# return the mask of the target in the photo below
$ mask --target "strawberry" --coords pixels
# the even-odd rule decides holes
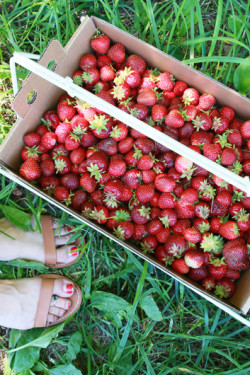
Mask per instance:
[[[157,97],[155,91],[149,88],[143,88],[145,89],[141,89],[138,96],[137,97],[137,103],[142,104],[149,106],[153,106],[155,105],[157,101]]]
[[[195,250],[188,250],[185,254],[184,258],[186,263],[189,267],[194,268],[196,269],[201,267],[203,265],[204,261],[204,256],[202,252]]]
[[[104,188],[104,192],[107,193],[112,193],[117,200],[120,200],[122,196],[123,189],[123,185],[121,181],[117,179],[115,179],[105,184]]]
[[[92,68],[86,68],[82,75],[82,79],[84,84],[87,85],[94,85],[99,81],[100,75],[98,69],[94,68],[90,67]]]
[[[227,215],[228,211],[228,208],[220,205],[216,200],[213,203],[211,211],[210,215],[211,214],[213,216],[217,216],[222,217],[226,215]]]
[[[39,134],[41,138],[46,132],[50,131],[48,130],[49,126],[41,125],[40,125],[35,129],[35,133]]]
[[[221,155],[221,163],[226,166],[230,166],[237,161],[237,158],[235,150],[230,148],[224,148]]]
[[[183,81],[176,81],[174,86],[173,91],[174,92],[176,96],[182,96],[184,92],[188,87],[188,85]]]
[[[210,160],[215,161],[219,158],[220,155],[222,150],[220,145],[216,143],[217,144],[204,144],[203,149],[203,155],[209,158]]]
[[[140,85],[141,81],[140,73],[136,70],[132,70],[129,68],[125,68],[128,72],[125,78],[125,83],[128,84],[129,87],[134,88],[138,87]]]
[[[158,199],[158,204],[161,209],[169,208],[173,208],[176,207],[177,203],[177,201],[174,195],[169,192],[166,192],[161,194],[159,200]]]
[[[184,252],[185,250],[186,245],[186,241],[180,235],[176,234],[172,234],[168,236],[166,241],[165,244],[165,249],[168,255],[178,258],[180,258]]]
[[[151,111],[152,120],[155,122],[162,122],[165,118],[167,114],[167,110],[165,106],[158,104],[154,104]]]
[[[125,101],[130,95],[130,87],[125,83],[124,83],[117,85],[113,86],[113,90],[111,92],[112,96],[119,101]]]
[[[77,149],[80,145],[80,137],[73,133],[71,133],[66,137],[65,142],[65,146],[67,150],[71,151]]]
[[[242,141],[243,141],[240,131],[236,129],[233,130],[232,129],[228,135],[227,140],[230,144],[240,147],[242,146]]]
[[[134,226],[134,230],[132,238],[134,241],[138,241],[142,240],[142,239],[147,233],[146,226],[143,224],[136,224],[135,222]]]
[[[71,133],[72,129],[72,127],[71,123],[62,122],[57,128],[56,127],[55,133],[57,136],[57,141],[60,143],[65,143],[66,137]]]
[[[160,232],[156,234],[157,239],[159,243],[165,244],[166,241],[168,237],[171,233],[171,230],[168,228],[163,228]]]
[[[217,202],[221,205],[225,207],[229,207],[232,203],[232,198],[231,194],[227,191],[223,191],[219,193],[218,193],[215,199],[216,199]]]
[[[69,173],[71,170],[71,165],[70,161],[68,157],[64,155],[59,155],[54,158],[56,173],[58,173],[62,175],[65,174]]]
[[[86,192],[82,190],[77,190],[71,198],[71,202],[72,206],[75,210],[80,211],[82,210],[82,205],[86,202],[88,197]]]
[[[211,277],[212,277],[216,280],[219,280],[225,277],[227,271],[227,267],[223,260],[223,257],[222,259],[218,258],[214,258],[216,259],[211,260],[209,265],[208,266],[208,271]]]
[[[223,106],[220,111],[220,115],[228,119],[228,120],[230,123],[233,119],[235,115],[235,114],[234,110],[230,107],[226,106]]]
[[[80,179],[79,176],[74,173],[69,173],[64,175],[63,175],[60,180],[62,186],[66,187],[69,191],[76,190],[78,188],[80,183],[79,182]]]
[[[178,132],[180,137],[186,137],[190,138],[194,131],[194,127],[192,123],[190,121],[186,121],[182,127],[180,128],[178,128]]]
[[[186,263],[184,259],[185,258],[182,258],[178,259],[174,259],[174,260],[171,266],[172,266],[173,270],[174,270],[179,273],[181,274],[185,274],[189,272],[190,268],[189,267]]]
[[[199,95],[198,91],[193,88],[188,88],[183,92],[182,99],[185,105],[191,105],[189,104],[196,105],[197,105],[199,101]]]
[[[227,269],[225,276],[227,278],[237,280],[235,279],[239,279],[241,274],[240,275],[240,271],[237,270]]]
[[[87,148],[92,146],[97,142],[97,138],[95,136],[92,132],[93,131],[87,131],[86,134],[84,134],[82,135],[80,143],[82,147]]]
[[[247,246],[244,240],[242,239],[234,239],[236,240],[231,240],[227,242],[222,251],[225,258],[225,262],[227,266],[229,269],[241,271],[249,267],[248,252]]]
[[[147,207],[143,205],[139,205],[138,207],[134,207],[131,212],[131,218],[135,224],[146,224],[150,219],[150,207]]]
[[[80,67],[82,70],[86,70],[88,68],[96,68],[97,66],[97,61],[96,57],[92,54],[87,54],[83,56],[80,61]]]
[[[108,81],[113,81],[115,77],[115,73],[112,67],[107,65],[105,65],[101,67],[100,72],[100,79],[105,82]]]
[[[239,232],[238,227],[235,221],[230,220],[225,223],[222,224],[219,229],[219,234],[225,238],[229,240],[233,240],[239,237]]]
[[[156,248],[158,244],[157,237],[155,236],[147,236],[142,239],[141,244],[142,251],[145,253],[152,253],[155,248]]]
[[[83,81],[82,76],[83,72],[82,70],[78,70],[74,72],[72,77],[73,79],[73,81],[76,85],[81,86],[83,85]]]
[[[157,87],[164,91],[172,91],[174,88],[174,79],[173,75],[167,72],[163,72],[165,73],[162,73],[157,77],[156,82]]]
[[[126,240],[132,237],[133,236],[134,228],[134,224],[129,221],[123,221],[119,223],[114,230],[115,235],[121,240],[124,241],[126,238]]]
[[[183,234],[184,238],[189,242],[194,244],[200,241],[201,237],[201,235],[197,228],[194,227],[190,227],[185,230]]]
[[[113,127],[111,132],[110,135],[114,140],[118,142],[123,140],[127,137],[128,133],[128,129],[126,125],[122,123],[118,123],[117,125]]]
[[[108,172],[109,170],[110,175],[114,177],[120,177],[125,174],[126,170],[126,163],[122,160],[114,160],[110,162]]]
[[[65,202],[67,205],[66,201],[67,203],[70,195],[69,192],[65,187],[61,186],[56,186],[53,191],[53,194],[54,196],[57,200]]]
[[[110,132],[112,128],[113,122],[113,120],[107,115],[95,115],[94,119],[91,121],[90,122],[90,127],[93,133],[97,138],[101,138],[102,139],[107,138],[110,136]]]
[[[144,120],[148,115],[148,109],[146,105],[141,103],[137,103],[132,105],[131,104],[131,109],[129,111],[130,114],[135,117],[139,119],[140,120]]]
[[[94,220],[98,223],[101,224],[105,224],[107,221],[109,216],[109,212],[108,210],[105,206],[101,205],[97,205],[89,214],[89,217]]]
[[[70,154],[70,159],[73,164],[81,164],[85,159],[85,154],[86,156],[85,149],[81,147],[76,148],[78,149],[73,150]]]
[[[42,175],[48,177],[53,175],[55,171],[55,165],[52,159],[48,158],[49,159],[44,160],[40,163],[40,167]]]
[[[201,284],[203,288],[209,291],[213,290],[215,288],[215,284],[216,284],[214,279],[210,276],[207,277],[201,280]]]
[[[147,184],[153,183],[155,179],[156,175],[156,173],[151,169],[146,170],[142,171],[142,181]]]
[[[190,220],[186,219],[179,219],[181,220],[177,220],[175,224],[173,225],[172,229],[174,233],[178,234],[183,235],[184,231],[191,226]]]
[[[176,157],[176,158],[174,166],[177,172],[181,173],[181,177],[186,177],[190,180],[195,169],[195,167],[193,167],[193,162],[188,159],[180,155]]]
[[[56,128],[60,123],[60,119],[58,115],[57,114],[56,110],[51,110],[53,111],[48,111],[44,113],[42,121],[44,123],[45,121],[45,125],[52,128],[54,131]]]
[[[162,222],[158,219],[153,219],[153,220],[146,224],[146,228],[148,233],[151,235],[156,235],[160,232],[162,231],[163,227],[163,226]]]
[[[88,172],[84,172],[86,173],[83,173],[80,179],[80,183],[81,187],[87,191],[89,193],[91,193],[95,191],[97,186],[97,182],[95,178],[90,176],[92,175]]]
[[[164,193],[172,191],[175,188],[176,184],[173,178],[169,177],[168,176],[168,175],[164,173],[157,174],[154,181],[155,188]]]
[[[191,145],[196,145],[200,146],[202,144],[209,144],[211,143],[211,139],[209,133],[208,133],[204,131],[198,131],[193,133],[191,137]]]
[[[37,179],[40,177],[41,173],[40,167],[38,163],[32,158],[28,158],[21,166],[19,170],[19,171],[21,175],[22,176],[29,181],[32,181]]]
[[[184,124],[184,118],[181,114],[177,109],[172,109],[166,116],[165,120],[165,124],[173,128],[179,128],[183,126]]]
[[[27,147],[31,147],[38,146],[40,144],[41,140],[41,136],[39,134],[35,133],[30,133],[24,136],[24,142]]]
[[[214,117],[213,120],[212,127],[213,131],[217,134],[222,134],[228,129],[229,123],[228,119],[225,117]]]
[[[194,127],[198,132],[201,128],[201,130],[208,131],[212,126],[212,121],[210,117],[205,113],[201,113],[192,120],[193,125],[194,123]]]
[[[110,47],[107,54],[110,59],[116,63],[123,63],[125,59],[125,49],[124,45],[120,44],[121,43],[117,43]]]
[[[68,101],[62,101],[58,104],[57,109],[57,113],[60,119],[60,120],[64,122],[66,120],[70,121],[75,115],[76,114],[76,110],[73,105],[69,104]]]
[[[159,247],[158,245],[155,251],[155,255],[159,262],[160,262],[164,264],[164,262],[167,266],[173,263],[174,258],[166,254],[166,251],[163,245],[160,245]]]
[[[42,177],[40,178],[40,182],[42,189],[49,191],[54,189],[56,186],[60,186],[60,182],[59,179],[53,176],[49,177]]]
[[[149,202],[153,196],[155,191],[154,186],[150,184],[146,184],[148,185],[140,185],[136,190],[136,198],[140,201],[138,202],[144,203]]]
[[[130,55],[127,60],[125,65],[128,69],[129,67],[133,70],[138,71],[138,73],[142,76],[146,68],[146,64],[145,60],[141,57],[137,55]]]
[[[245,122],[241,125],[240,130],[241,134],[243,138],[250,138],[250,120],[249,120]]]
[[[134,143],[137,148],[143,153],[141,154],[148,154],[153,151],[155,146],[154,141],[148,138],[138,138]]]
[[[200,281],[205,278],[208,277],[208,271],[206,266],[204,265],[200,267],[195,269],[193,268],[192,267],[187,275],[190,279],[196,281]]]
[[[222,249],[224,245],[223,240],[221,236],[212,234],[213,233],[205,232],[202,236],[200,243],[200,247],[202,248],[204,252],[211,252],[215,254],[215,255],[219,255],[222,251]]]
[[[210,94],[204,94],[199,97],[198,109],[199,108],[201,110],[206,111],[210,109],[210,108],[216,104],[216,100],[214,96]]]
[[[137,189],[140,185],[141,177],[141,172],[137,169],[132,169],[128,171],[127,171],[123,177],[122,180],[124,184],[125,185],[133,189]]]
[[[174,210],[170,208],[166,208],[161,211],[159,215],[159,218],[164,226],[167,227],[171,227],[175,225],[177,221],[177,216]]]
[[[39,148],[35,146],[33,147],[24,147],[21,152],[21,158],[25,161],[29,158],[31,158],[38,162],[41,158],[38,149]]]
[[[103,55],[107,53],[110,46],[110,38],[106,35],[100,35],[93,37],[90,43],[91,46],[93,50],[99,54],[101,54]]]
[[[195,203],[198,199],[199,198],[198,193],[194,188],[190,187],[183,191],[180,198],[184,201],[190,203]]]
[[[216,283],[216,284],[214,293],[221,298],[227,298],[231,297],[234,293],[235,289],[235,285],[234,284],[231,280],[226,278],[223,278]]]

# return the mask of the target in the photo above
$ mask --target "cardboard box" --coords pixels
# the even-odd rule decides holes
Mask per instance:
[[[2,145],[0,151],[0,173],[6,174],[23,186],[90,226],[102,233],[179,281],[208,300],[231,314],[234,312],[246,314],[250,306],[250,269],[248,269],[237,283],[237,288],[234,296],[227,301],[222,301],[214,295],[203,290],[198,284],[166,267],[149,255],[145,255],[135,246],[126,241],[121,241],[104,227],[82,216],[77,212],[69,208],[19,176],[18,171],[21,162],[20,154],[24,145],[23,136],[34,129],[38,125],[45,111],[55,108],[57,99],[64,91],[32,73],[26,80],[13,102],[13,108],[20,117]],[[155,67],[162,71],[169,71],[179,80],[184,80],[191,86],[203,93],[210,93],[215,95],[219,104],[231,106],[241,120],[248,120],[250,116],[250,109],[249,100],[233,90],[183,64],[179,61],[129,34],[95,17],[89,18],[87,17],[79,27],[64,49],[58,41],[54,40],[50,43],[38,63],[46,67],[54,60],[56,64],[55,72],[64,77],[72,75],[79,65],[80,58],[85,54],[91,51],[89,41],[95,33],[97,27],[115,42],[123,43],[129,52],[137,54],[145,58],[149,66]],[[31,104],[27,104],[27,96],[34,89],[37,94],[35,101]]]

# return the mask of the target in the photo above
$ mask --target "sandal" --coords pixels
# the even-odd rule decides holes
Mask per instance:
[[[53,227],[52,216],[46,215],[42,215],[41,217],[41,221],[42,233],[44,242],[45,254],[45,265],[50,268],[55,269],[60,268],[67,267],[74,264],[83,256],[83,251],[77,259],[71,262],[66,264],[64,263],[57,263],[56,258],[56,250]],[[85,243],[84,240],[83,243]]]
[[[53,295],[54,281],[56,279],[65,279],[65,277],[63,276],[52,274],[45,274],[37,276],[37,277],[42,279],[42,283],[41,288],[37,310],[34,323],[34,328],[45,327],[47,326],[47,318],[51,301]],[[64,322],[67,318],[76,313],[80,306],[82,301],[82,295],[80,287],[71,280],[67,279],[74,284],[74,293],[71,297],[67,297],[71,302],[71,306],[64,316],[58,319],[54,322],[49,325],[52,326]]]

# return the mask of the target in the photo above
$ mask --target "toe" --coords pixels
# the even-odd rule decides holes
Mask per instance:
[[[59,237],[56,236],[55,239],[55,245],[57,246],[61,246],[67,244],[74,243],[75,240],[73,238],[73,234],[65,234],[67,235],[62,235]]]
[[[50,306],[49,310],[49,314],[52,314],[58,317],[60,317],[64,316],[64,315],[66,312],[67,311],[61,308],[59,308],[55,306]]]
[[[67,279],[61,279],[61,278],[55,280],[54,285],[53,294],[58,296],[67,298],[73,295],[74,291],[74,285],[72,281]]]
[[[64,309],[64,310],[68,310],[71,306],[71,302],[70,300],[66,298],[62,298],[58,297],[55,302],[53,301],[51,302],[51,306],[53,306]]]
[[[47,324],[48,326],[55,322],[56,322],[57,318],[57,316],[49,313],[47,317]]]
[[[57,262],[60,263],[66,264],[70,263],[74,261],[78,258],[79,254],[79,251],[78,251],[76,246],[68,245],[66,245],[57,250]]]

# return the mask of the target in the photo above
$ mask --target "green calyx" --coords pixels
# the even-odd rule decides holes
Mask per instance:
[[[105,118],[105,115],[95,115],[94,120],[90,121],[90,127],[91,129],[95,129],[97,132],[97,134],[100,134],[102,130],[105,130],[106,132],[107,128],[106,125],[108,121],[109,120]]]
[[[216,267],[220,267],[221,265],[225,265],[224,259],[226,258],[222,257],[224,258],[214,258],[209,261],[209,263],[214,265]]]
[[[93,75],[89,72],[84,72],[82,75],[82,80],[87,83],[91,84],[93,81]]]
[[[150,207],[147,207],[143,206],[139,209],[138,210],[141,216],[146,218],[149,219],[150,219],[150,209],[151,211]]]
[[[201,244],[200,245],[204,252],[211,252],[216,251],[216,253],[221,253],[224,245],[223,238],[219,235],[215,235],[211,233],[207,236],[204,236]]]
[[[103,171],[100,170],[97,164],[95,164],[91,163],[89,167],[87,167],[87,170],[91,173],[91,177],[95,176],[93,177],[99,182],[101,180]]]
[[[173,257],[180,258],[185,250],[185,248],[180,245],[176,244],[173,244],[170,250],[169,251],[169,255],[170,253]]]
[[[130,215],[127,211],[123,210],[117,210],[114,216],[110,217],[114,219],[115,219],[118,223],[124,221],[128,221],[130,219]]]
[[[169,217],[166,215],[165,217],[159,218],[162,223],[166,228],[169,227],[170,221]]]
[[[73,79],[73,82],[77,85],[81,86],[83,84],[83,80],[81,76],[79,75],[75,75]]]
[[[111,133],[110,134],[111,137],[119,138],[121,135],[121,130],[117,127],[119,126],[114,126],[112,129]]]
[[[118,201],[115,196],[112,192],[107,192],[109,193],[105,193],[105,196],[104,201],[109,208],[116,208],[118,205]]]
[[[64,170],[65,167],[66,169],[66,163],[65,161],[61,159],[57,159],[56,161],[55,159],[55,165],[56,173],[58,173]]]
[[[123,228],[119,226],[116,228],[114,228],[114,233],[119,239],[123,241],[125,240],[124,235],[125,231],[126,230],[122,229]]]
[[[214,292],[218,297],[223,298],[228,298],[230,294],[230,292],[231,292],[229,288],[225,288],[223,285],[217,285],[215,286],[215,290]]]

